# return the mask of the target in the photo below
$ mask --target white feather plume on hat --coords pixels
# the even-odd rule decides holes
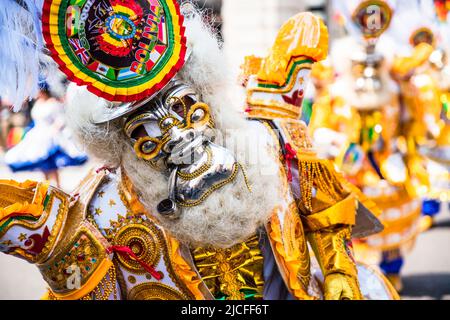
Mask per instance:
[[[46,69],[52,65],[51,59],[44,52],[44,43],[42,33],[41,20],[43,0],[2,0],[0,8],[0,96],[7,97],[12,103],[16,112],[20,109],[24,101],[36,95],[39,88],[39,82],[45,80]]]

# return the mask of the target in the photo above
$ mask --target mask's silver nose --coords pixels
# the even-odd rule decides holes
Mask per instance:
[[[172,139],[168,144],[171,143],[170,148],[171,146],[169,161],[170,162],[177,165],[183,165],[192,164],[200,159],[204,153],[204,138],[201,133],[198,132],[193,129],[183,130],[172,128],[171,130],[176,129],[172,132],[170,132]]]
[[[170,154],[176,145],[181,142],[183,138],[182,131],[176,126],[175,126],[169,130],[170,140],[164,145],[163,150],[165,152]]]

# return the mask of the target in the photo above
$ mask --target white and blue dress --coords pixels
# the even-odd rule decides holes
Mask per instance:
[[[8,151],[5,155],[4,161],[10,168],[13,172],[24,171],[32,171],[36,170],[46,172],[56,170],[62,167],[81,165],[87,161],[87,157],[74,145],[72,136],[68,129],[64,126],[64,112],[62,104],[54,98],[46,100],[37,100],[31,111],[31,115],[34,125],[26,134],[21,142]]]

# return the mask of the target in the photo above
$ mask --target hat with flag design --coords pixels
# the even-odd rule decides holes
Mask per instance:
[[[44,39],[52,57],[69,79],[79,85],[86,85],[88,90],[100,97],[112,102],[119,108],[126,103],[132,103],[153,96],[169,82],[184,65],[186,58],[186,39],[184,33],[183,19],[177,0],[44,0],[42,20]]]

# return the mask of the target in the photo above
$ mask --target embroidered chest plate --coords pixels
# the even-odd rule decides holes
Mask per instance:
[[[144,214],[142,210],[130,205],[131,195],[125,189],[117,175],[109,174],[98,188],[90,204],[87,219],[94,224],[110,243],[112,247],[126,249],[130,253],[116,252],[113,259],[116,267],[117,279],[122,290],[122,296],[130,300],[193,299],[192,295],[174,269],[171,245],[161,228]],[[151,266],[157,274],[151,274],[143,265]]]
[[[92,232],[88,226],[84,226],[79,229],[71,242],[61,250],[61,252],[48,263],[39,267],[45,280],[50,286],[53,292],[60,294],[67,293],[77,288],[75,282],[72,288],[70,280],[74,275],[80,278],[76,279],[81,287],[91,276],[102,262],[107,256],[106,251],[103,245]]]
[[[216,299],[222,300],[224,299],[237,300],[250,299],[262,299],[262,294],[264,283],[263,273],[264,263],[262,254],[259,245],[259,236],[255,235],[247,241],[236,245],[228,249],[202,248],[197,248],[192,252],[195,264],[203,280]]]

